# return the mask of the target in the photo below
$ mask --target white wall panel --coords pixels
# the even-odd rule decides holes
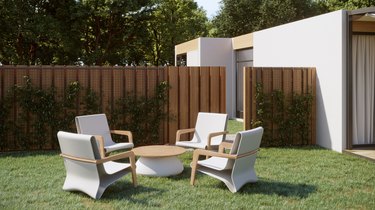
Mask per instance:
[[[260,31],[254,33],[254,66],[259,67],[316,67],[317,71],[317,143],[322,146],[340,152],[346,148],[346,87],[346,80],[345,76],[346,66],[346,12],[341,10],[307,19],[272,28]]]

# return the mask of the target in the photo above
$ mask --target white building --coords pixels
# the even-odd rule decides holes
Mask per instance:
[[[375,144],[375,44],[375,7],[351,11],[341,10],[275,27],[232,38],[199,38],[175,46],[175,55],[176,61],[184,60],[187,66],[225,66],[227,70],[227,88],[226,92],[227,100],[227,112],[231,118],[237,117],[241,118],[243,102],[242,97],[242,66],[269,67],[316,67],[317,73],[317,126],[317,137],[316,141],[318,145],[340,152],[355,145],[364,145]]]

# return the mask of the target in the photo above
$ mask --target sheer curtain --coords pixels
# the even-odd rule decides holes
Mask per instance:
[[[353,35],[352,42],[352,51],[353,89],[353,145],[370,144],[375,144],[374,134],[375,130],[375,121],[374,123],[375,115],[375,44],[375,35]]]

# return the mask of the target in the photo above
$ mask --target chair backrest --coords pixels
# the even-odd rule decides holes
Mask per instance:
[[[263,129],[262,127],[258,127],[253,129],[239,132],[237,133],[231,149],[230,154],[240,155],[252,151],[257,150],[260,146],[261,141],[263,133]]]
[[[244,171],[248,170],[254,167],[257,155],[257,153],[252,154],[249,152],[259,149],[263,133],[263,129],[262,127],[258,127],[250,130],[243,131],[238,133],[234,142],[231,150],[230,153],[233,154],[239,155],[248,153],[251,154],[235,160],[231,160],[228,164],[232,165],[232,177],[235,177],[240,174]]]
[[[59,131],[57,135],[61,151],[63,154],[79,158],[93,160],[97,160],[101,158],[97,145],[96,141],[94,136],[90,135],[70,133],[61,131]],[[70,158],[64,158],[64,163],[67,173],[75,177],[83,177],[94,180],[99,180],[102,175],[105,174],[103,164],[97,164],[78,161],[69,159]]]
[[[75,119],[77,129],[77,133],[81,134],[98,135],[103,136],[104,142],[104,146],[109,146],[115,144],[112,139],[111,137],[110,130],[107,120],[107,118],[105,114],[95,114],[93,115],[89,115],[77,116]]]
[[[227,126],[228,115],[227,114],[215,113],[211,113],[199,112],[197,118],[193,140],[192,141],[200,143],[207,145],[207,139],[209,134],[214,132],[218,132],[225,131]],[[216,145],[220,144],[224,137],[224,135],[220,135],[212,138],[211,143],[212,145]]]
[[[91,135],[77,134],[67,132],[59,131],[57,135],[61,151],[64,154],[75,157],[80,158],[93,160],[100,159],[100,153],[99,153],[95,138]]]

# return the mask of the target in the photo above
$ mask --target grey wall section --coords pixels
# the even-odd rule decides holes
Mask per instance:
[[[317,136],[316,143],[322,146],[340,152],[346,148],[346,73],[347,13],[345,10],[338,11],[295,22],[264,30],[254,33],[254,67],[316,67],[317,71]]]

